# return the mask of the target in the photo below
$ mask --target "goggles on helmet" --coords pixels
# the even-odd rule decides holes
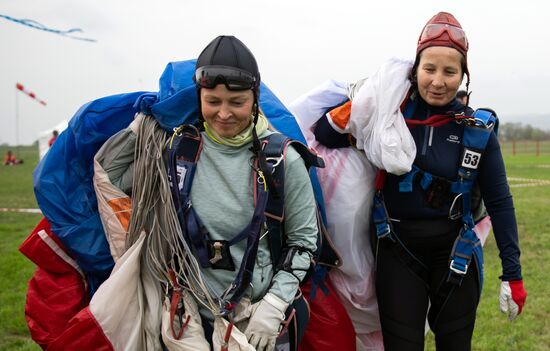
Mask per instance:
[[[451,41],[452,41],[466,52],[468,49],[468,41],[465,32],[461,28],[447,24],[428,24],[424,28],[419,40],[418,44],[420,45],[424,43],[435,39],[442,35],[445,32],[447,32]]]
[[[224,66],[218,66],[213,65],[200,67],[195,71],[194,81],[197,85],[203,88],[212,89],[219,84],[224,84],[228,90],[238,91],[243,90],[254,89],[257,84],[256,78],[249,72],[235,68]]]

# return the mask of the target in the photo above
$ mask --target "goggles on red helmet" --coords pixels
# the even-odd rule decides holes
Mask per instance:
[[[468,49],[468,41],[465,32],[461,28],[447,24],[435,23],[437,24],[429,24],[425,26],[423,30],[419,39],[418,46],[432,40],[434,40],[441,36],[446,31],[451,41],[461,48],[466,53]]]
[[[257,85],[257,79],[249,72],[236,68],[225,66],[208,65],[210,66],[203,66],[196,69],[193,79],[197,85],[203,88],[212,89],[219,84],[224,84],[228,90],[236,91],[252,89],[255,89]]]

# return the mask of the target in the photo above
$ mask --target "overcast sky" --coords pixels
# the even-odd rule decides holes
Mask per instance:
[[[32,19],[53,29],[81,28],[84,32],[79,36],[97,39],[95,43],[75,40],[31,28],[0,18],[0,143],[15,144],[16,96],[15,83],[20,82],[48,104],[44,107],[23,94],[19,94],[19,141],[23,144],[32,143],[40,132],[71,116],[84,103],[103,96],[140,90],[157,91],[159,78],[167,63],[196,57],[207,43],[219,34],[232,34],[241,39],[253,52],[258,60],[263,80],[286,104],[328,79],[354,81],[372,74],[382,62],[391,57],[413,58],[419,33],[428,19],[440,10],[453,13],[461,23],[470,40],[469,65],[472,78],[472,106],[492,106],[503,120],[510,116],[525,114],[550,118],[550,53],[549,0],[506,1],[433,0],[370,0],[291,0],[266,1],[258,0],[131,0],[0,0],[0,14],[22,19]]]

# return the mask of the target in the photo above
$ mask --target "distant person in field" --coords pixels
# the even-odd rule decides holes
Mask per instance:
[[[57,138],[59,134],[58,130],[54,130],[52,133],[52,138],[49,140],[48,145],[49,143],[49,147],[51,147]]]
[[[11,165],[15,165],[23,163],[23,160],[18,160],[11,150],[8,150],[6,153],[4,161],[4,165],[6,166]]]
[[[465,107],[468,103],[468,95],[467,91],[463,90],[459,90],[456,95],[456,97]]]

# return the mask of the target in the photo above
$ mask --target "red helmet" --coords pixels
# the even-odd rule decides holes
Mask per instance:
[[[444,12],[440,12],[431,18],[424,27],[418,40],[417,53],[428,47],[435,46],[443,46],[455,48],[457,50],[465,57],[467,56],[468,46],[468,41],[465,33],[460,24],[452,14]]]
[[[457,50],[464,56],[465,62],[465,72],[469,80],[469,73],[467,65],[467,53],[469,45],[466,35],[460,24],[452,14],[445,12],[440,12],[431,18],[424,27],[419,37],[417,47],[417,55],[423,50],[428,47],[439,46],[451,47]]]

